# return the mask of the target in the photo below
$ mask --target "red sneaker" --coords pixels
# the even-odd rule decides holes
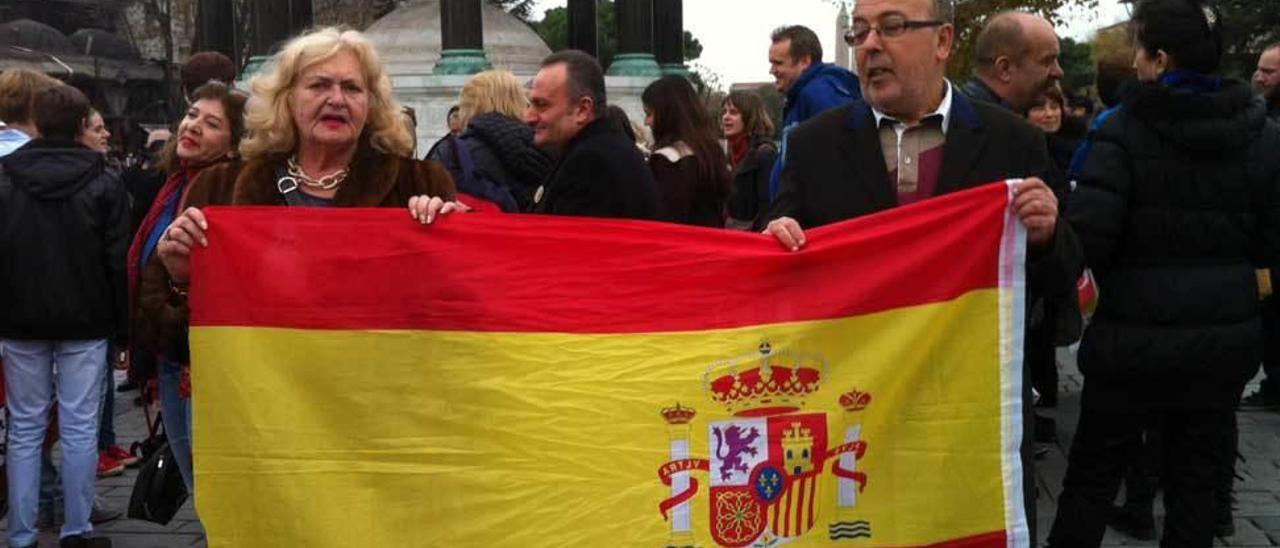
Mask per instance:
[[[109,447],[103,452],[113,459],[127,467],[132,467],[136,465],[140,462],[139,458],[131,454],[119,445],[114,445]]]
[[[97,475],[99,478],[115,476],[122,474],[125,469],[124,465],[110,456],[107,452],[100,452],[97,470]]]

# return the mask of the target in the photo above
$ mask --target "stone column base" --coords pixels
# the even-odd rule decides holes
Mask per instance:
[[[469,50],[446,50],[442,52],[441,59],[434,65],[433,74],[444,75],[473,74],[491,69],[492,65],[483,50],[477,49]]]
[[[607,72],[608,76],[624,76],[657,77],[663,74],[653,55],[648,53],[627,53],[615,55],[612,63]]]

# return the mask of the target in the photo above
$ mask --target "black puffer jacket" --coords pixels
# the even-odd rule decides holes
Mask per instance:
[[[130,241],[128,196],[116,172],[106,168],[102,155],[71,142],[59,142],[36,139],[3,159],[0,180],[0,293],[0,338],[29,339],[94,339],[124,336],[127,323],[126,254]]]
[[[491,112],[476,116],[470,120],[465,131],[458,139],[468,147],[478,176],[501,187],[510,194],[515,203],[515,211],[528,211],[532,205],[534,192],[553,168],[553,160],[533,145],[533,130],[519,121],[499,113]],[[458,163],[453,157],[455,140],[444,140],[432,150],[427,159],[440,161],[450,170],[461,191],[484,197],[484,193],[469,188],[459,173],[453,173]]]
[[[1218,91],[1200,91],[1150,84],[1140,87],[1099,130],[1067,214],[1082,244],[1100,290],[1099,308],[1084,336],[1079,363],[1087,379],[1129,384],[1172,405],[1231,405],[1258,367],[1261,334],[1255,266],[1274,268],[1280,255],[1280,130],[1266,123],[1265,108],[1242,82],[1226,81]]]

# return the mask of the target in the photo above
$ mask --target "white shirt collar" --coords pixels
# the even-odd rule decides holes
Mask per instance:
[[[950,113],[953,94],[953,86],[948,80],[946,84],[943,98],[937,109],[932,112],[928,113],[925,117],[936,115],[940,115],[942,119],[941,129],[944,135],[947,133],[949,127]],[[881,112],[873,107],[871,108],[876,124],[879,128],[885,118],[894,122],[895,126],[899,126],[900,131],[905,129],[905,124]]]

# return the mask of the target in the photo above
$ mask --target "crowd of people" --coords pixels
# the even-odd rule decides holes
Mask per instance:
[[[61,449],[62,546],[110,546],[109,538],[93,535],[92,523],[120,515],[94,505],[94,477],[137,461],[111,438],[112,367],[128,368],[131,382],[154,386],[167,438],[187,491],[196,488],[192,467],[187,295],[193,248],[208,245],[208,205],[405,208],[413,221],[428,224],[455,212],[562,215],[645,220],[766,233],[791,252],[804,252],[808,230],[996,181],[1014,180],[1012,209],[1028,234],[1023,457],[1027,523],[1035,525],[1034,459],[1057,429],[1033,407],[1057,405],[1056,348],[1080,341],[1079,364],[1085,379],[1081,416],[1048,545],[1055,547],[1098,546],[1108,524],[1140,537],[1155,538],[1152,502],[1157,487],[1165,492],[1164,546],[1211,546],[1215,535],[1229,534],[1238,405],[1280,407],[1277,312],[1268,281],[1280,258],[1280,43],[1262,52],[1252,85],[1221,75],[1223,21],[1215,8],[1198,0],[1140,0],[1131,23],[1136,53],[1131,63],[1100,62],[1097,89],[1106,110],[1094,115],[1093,101],[1062,92],[1058,37],[1051,22],[1026,12],[1008,12],[989,17],[976,42],[974,78],[958,85],[945,77],[957,37],[951,0],[864,0],[856,3],[845,41],[856,50],[857,73],[826,62],[816,33],[802,26],[785,26],[771,34],[767,60],[786,109],[776,124],[759,95],[735,90],[720,101],[720,122],[687,78],[658,78],[641,94],[646,131],[608,100],[603,70],[595,58],[572,49],[550,55],[529,83],[499,69],[470,77],[448,117],[450,133],[417,160],[414,112],[399,106],[378,53],[359,32],[322,27],[287,42],[247,94],[231,86],[235,67],[212,53],[197,54],[182,72],[188,108],[152,161],[120,171],[103,157],[108,134],[83,93],[43,75],[17,69],[0,76],[0,255],[0,330],[8,421],[9,545],[32,546],[58,491],[48,453],[50,412],[55,404]],[[1086,327],[1076,284],[1087,267],[1103,294]],[[1258,394],[1241,394],[1263,362],[1267,378]],[[1128,497],[1122,508],[1113,507],[1122,480]]]

